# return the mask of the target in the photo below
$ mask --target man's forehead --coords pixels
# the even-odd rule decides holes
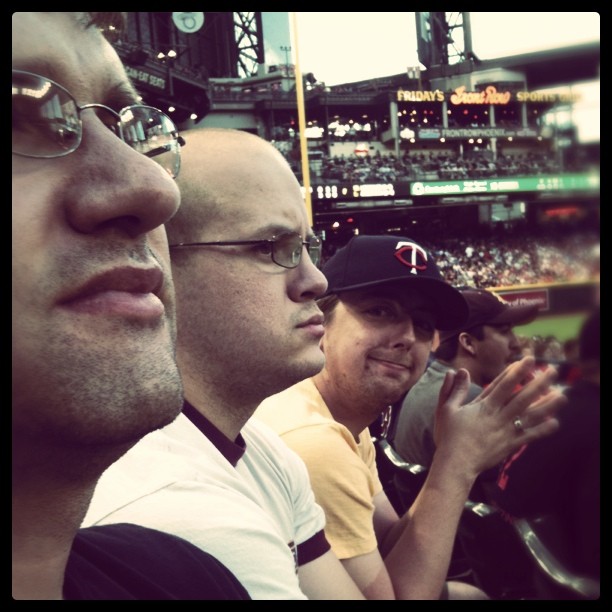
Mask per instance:
[[[79,103],[99,102],[104,103],[117,98],[119,106],[135,102],[137,95],[125,72],[122,64],[114,49],[95,25],[88,26],[90,19],[87,13],[17,13],[13,20],[13,68],[34,72],[51,79],[66,87]]]

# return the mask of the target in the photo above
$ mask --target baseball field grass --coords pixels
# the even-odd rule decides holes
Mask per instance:
[[[570,338],[577,337],[582,323],[587,315],[584,313],[550,316],[541,316],[533,322],[523,326],[517,326],[514,328],[516,335],[529,336],[538,335],[544,337],[552,335],[562,342]]]

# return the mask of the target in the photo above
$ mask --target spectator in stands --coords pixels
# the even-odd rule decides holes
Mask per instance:
[[[530,284],[544,282],[561,282],[596,279],[594,272],[594,261],[599,241],[598,232],[591,231],[577,232],[570,235],[566,232],[556,232],[549,235],[529,234],[526,230],[521,232],[520,237],[508,232],[485,238],[465,239],[438,239],[433,250],[445,279],[455,285],[467,285],[480,288]],[[476,266],[473,259],[464,251],[469,245],[478,256]]]
[[[327,519],[326,534],[333,548],[364,593],[370,598],[437,599],[443,594],[458,521],[476,474],[500,461],[527,440],[554,432],[555,419],[546,420],[556,408],[560,395],[553,391],[537,406],[527,407],[534,393],[547,389],[553,370],[531,383],[526,394],[513,395],[514,386],[534,367],[532,358],[511,365],[476,401],[460,406],[470,384],[467,370],[447,373],[436,418],[438,450],[421,493],[409,511],[400,519],[383,491],[375,463],[375,450],[368,429],[386,407],[407,392],[423,373],[432,345],[435,328],[454,329],[462,324],[468,312],[462,294],[443,281],[431,255],[412,239],[402,237],[357,235],[322,268],[330,284],[326,295],[318,302],[325,315],[325,333],[321,343],[326,362],[322,371],[263,401],[255,416],[273,427],[306,462],[317,501],[324,507]],[[483,598],[483,593],[467,584],[448,582],[448,594],[453,598]]]
[[[524,356],[535,356],[535,341],[533,336],[519,335],[518,334],[517,339],[519,343],[521,354]]]
[[[558,432],[549,439],[535,441],[523,447],[506,461],[500,474],[494,493],[494,502],[512,517],[537,518],[548,523],[547,529],[553,532],[554,541],[551,545],[561,556],[574,573],[600,580],[600,319],[600,311],[598,306],[584,322],[579,337],[579,362],[582,376],[564,391],[568,401],[557,414],[560,425]]]
[[[531,322],[538,314],[538,306],[515,306],[504,302],[499,296],[488,290],[464,288],[462,293],[469,307],[468,319],[457,329],[440,332],[440,343],[434,354],[435,358],[423,375],[406,396],[397,417],[397,423],[394,429],[393,446],[404,460],[427,467],[431,465],[436,448],[434,437],[435,416],[439,393],[449,369],[456,371],[462,368],[469,372],[471,383],[465,401],[471,401],[480,394],[485,387],[510,364],[522,357],[521,348],[513,327]]]
[[[179,193],[170,175],[177,173],[180,160],[178,135],[169,117],[142,104],[107,36],[123,27],[123,13],[14,12],[12,16],[12,593],[13,599],[67,600],[104,599],[248,599],[247,593],[221,563],[184,540],[149,529],[127,524],[79,530],[99,475],[145,434],[172,421],[180,413],[182,388],[174,354],[175,310],[166,235],[163,225],[178,211]],[[152,125],[154,140],[145,130],[137,144],[127,132],[135,123]],[[161,142],[168,146],[164,154],[153,157],[147,155]]]
[[[465,160],[458,151],[448,150],[413,153],[406,151],[400,158],[390,151],[383,152],[374,145],[384,146],[374,141],[370,147],[376,151],[371,155],[358,156],[352,152],[348,157],[340,154],[324,158],[322,178],[329,182],[338,179],[348,180],[358,170],[357,181],[363,183],[373,183],[389,180],[427,180],[456,180],[504,176],[556,174],[562,170],[557,161],[543,153],[531,152],[527,155],[499,155],[493,160],[491,151],[484,151]],[[328,129],[332,141],[350,141],[361,140],[373,142],[368,133],[363,131],[356,132],[354,127],[347,123],[342,130],[336,129],[336,124],[331,124]],[[390,175],[391,165],[394,171]]]
[[[561,363],[564,359],[563,347],[560,341],[553,335],[547,335],[547,336],[538,340],[535,346],[535,356],[538,361],[544,363],[552,363],[557,364]]]
[[[269,429],[249,418],[263,398],[321,370],[324,358],[319,348],[323,318],[313,299],[325,291],[326,279],[307,254],[316,255],[318,243],[308,225],[301,189],[285,160],[272,144],[245,131],[212,129],[186,131],[179,187],[182,195],[181,208],[167,226],[177,298],[178,331],[177,356],[185,388],[184,413],[168,426],[147,436],[106,472],[100,481],[85,523],[105,524],[126,521],[151,527],[182,536],[221,559],[245,586],[253,599],[275,600],[364,598],[331,550],[324,534],[325,517],[321,508],[316,504],[303,462]]]

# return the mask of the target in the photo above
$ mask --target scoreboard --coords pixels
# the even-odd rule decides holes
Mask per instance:
[[[484,196],[478,200],[484,202],[507,201],[509,195],[516,193],[524,197],[528,196],[555,195],[561,198],[584,195],[589,196],[598,195],[600,186],[600,177],[598,172],[587,172],[583,173],[565,173],[556,175],[496,177],[480,179],[423,181],[398,181],[390,183],[360,183],[316,184],[311,187],[311,197],[314,202],[327,203],[332,208],[374,208],[379,206],[398,207],[426,204],[433,198],[442,202],[450,196],[456,201],[461,198],[467,203],[474,202],[473,195],[478,194]]]

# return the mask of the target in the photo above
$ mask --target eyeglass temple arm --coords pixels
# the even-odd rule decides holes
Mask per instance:
[[[143,153],[144,155],[150,158],[154,157],[172,150],[173,144],[165,144]],[[180,145],[184,147],[185,141],[179,136],[177,140]]]

